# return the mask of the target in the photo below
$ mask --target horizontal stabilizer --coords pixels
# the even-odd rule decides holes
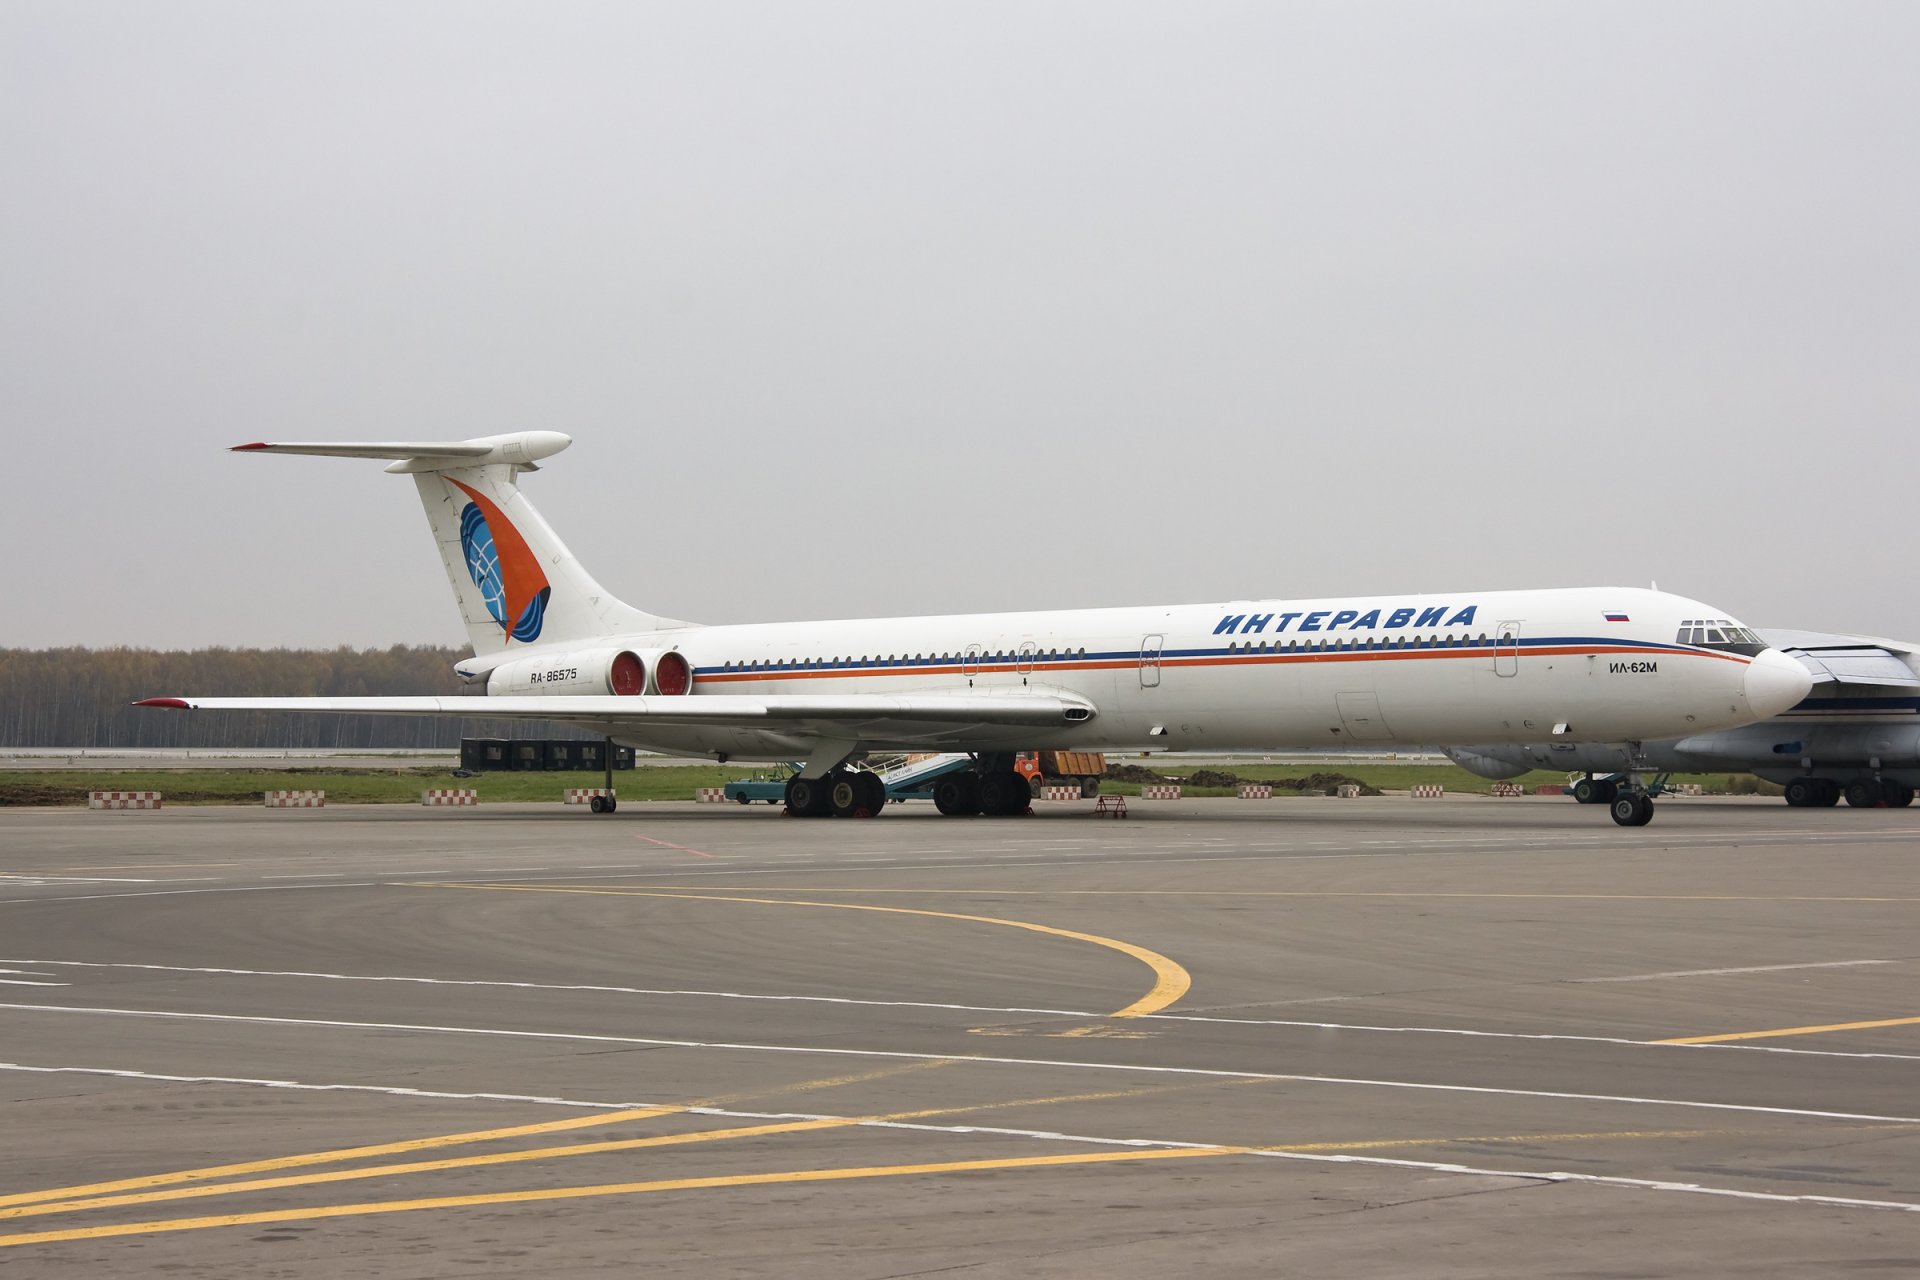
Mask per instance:
[[[383,459],[399,464],[388,470],[415,472],[492,465],[530,466],[539,459],[556,454],[571,445],[571,438],[563,433],[547,431],[525,431],[458,441],[312,442],[255,442],[235,446],[229,451],[331,457]]]

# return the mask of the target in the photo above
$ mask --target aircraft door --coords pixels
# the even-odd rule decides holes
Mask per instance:
[[[1019,648],[1017,658],[1017,669],[1020,674],[1025,675],[1029,674],[1032,670],[1037,649],[1036,643],[1030,640],[1022,642]]]
[[[1158,634],[1144,636],[1141,645],[1139,676],[1141,688],[1159,687],[1161,675],[1161,656],[1165,636]]]
[[[970,684],[979,671],[982,654],[982,645],[975,643],[967,646],[964,653],[962,663],[963,674],[968,680]]]
[[[1521,625],[1520,621],[1503,621],[1498,624],[1495,638],[1494,657],[1494,675],[1501,677],[1517,676]]]

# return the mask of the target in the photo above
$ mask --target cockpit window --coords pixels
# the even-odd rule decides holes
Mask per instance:
[[[1743,654],[1751,657],[1767,647],[1755,633],[1731,620],[1722,619],[1694,619],[1681,622],[1676,634],[1676,643]]]

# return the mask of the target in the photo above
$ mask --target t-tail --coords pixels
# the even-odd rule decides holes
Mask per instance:
[[[518,488],[518,476],[570,445],[571,438],[559,432],[529,431],[450,442],[262,442],[235,446],[236,452],[387,459],[389,472],[413,475],[476,656],[483,658],[513,648],[680,628],[689,624],[648,614],[613,597],[588,573]]]

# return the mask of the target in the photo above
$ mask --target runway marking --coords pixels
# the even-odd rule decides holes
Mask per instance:
[[[17,884],[29,886],[58,885],[127,884],[150,884],[164,881],[153,878],[91,877],[76,876],[54,872],[19,874],[0,874],[0,884]]]
[[[1748,895],[1683,895],[1572,893],[1532,893],[1447,891],[1231,890],[1142,888],[1138,889],[1092,889],[844,887],[762,885],[762,889],[786,892],[850,894],[904,894],[1041,897],[1176,897],[1453,899],[1480,900],[1655,901],[1753,902],[1762,903],[1791,902],[1901,904],[1920,903],[1920,897]],[[642,884],[622,887],[624,891],[656,890],[680,892],[681,887],[673,884]],[[771,874],[795,869],[789,866],[762,870],[745,869],[703,874]],[[1005,869],[998,863],[982,863],[971,867],[934,867],[926,870],[973,869]],[[469,880],[448,887],[499,887],[491,883]],[[1242,860],[1251,859],[1155,859],[1172,862]],[[822,871],[844,866],[844,862],[816,865]],[[596,891],[585,887],[563,886],[579,893]],[[658,872],[637,871],[633,874],[654,874]]]
[[[1561,1182],[1716,1196],[1765,1202],[1920,1212],[1920,1204],[1772,1193],[1609,1175],[1494,1169],[1457,1164],[1349,1154],[1355,1150],[1398,1143],[1402,1139],[1379,1142],[1302,1144],[1294,1147],[1273,1146],[1247,1149],[1247,1154],[1267,1158],[1551,1183]],[[522,1102],[597,1109],[633,1109],[631,1104],[512,1095],[435,1093],[404,1087],[322,1084],[223,1077],[185,1077],[106,1068],[38,1067],[0,1063],[0,1069],[59,1074],[85,1074],[172,1082],[221,1083],[314,1091],[371,1092],[405,1097]],[[868,1121],[864,1126],[946,1134],[980,1134],[1113,1147],[1229,1152],[1233,1149],[1167,1140],[1105,1137],[985,1126],[937,1126],[923,1123]],[[1676,1130],[1583,1135],[1510,1135],[1503,1137],[1427,1139],[1430,1143],[1458,1142],[1544,1141],[1551,1138],[1691,1136],[1699,1131]],[[796,1118],[689,1108],[691,1113],[763,1120]],[[0,1239],[0,1244],[31,1242],[29,1237]],[[197,1220],[209,1226],[227,1224],[226,1219]],[[814,1116],[801,1119],[831,1119],[836,1117]],[[1246,1079],[1228,1083],[1257,1083]]]
[[[1130,1018],[1158,1012],[1173,1004],[1191,988],[1191,977],[1182,966],[1160,953],[1118,939],[1034,923],[987,916],[932,911],[924,909],[783,899],[772,899],[690,893],[682,891],[663,892],[628,889],[517,885],[436,884],[417,884],[412,887],[644,897],[666,899],[827,908],[908,915],[1008,927],[1089,943],[1125,954],[1148,966],[1155,975],[1154,985],[1145,996],[1106,1017]]]
[[[595,1034],[267,1016],[34,1004],[0,1003],[0,1009],[46,1014],[123,1017],[354,1030],[393,1031],[593,1044],[623,1044],[743,1052],[873,1058],[906,1061],[948,1060],[952,1063],[1131,1073],[1223,1080],[1252,1080],[1397,1089],[1413,1091],[1614,1103],[1895,1124],[1920,1124],[1920,1116],[1844,1112],[1689,1100],[1301,1074],[1155,1065],[972,1055],[915,1053],[907,1051],[731,1042],[713,1042]]]
[[[1849,961],[1836,961],[1676,971],[1620,976],[1567,979],[1572,983],[1613,983],[1647,981],[1702,976],[1738,975],[1796,970],[1885,965],[1903,963],[1892,959],[1864,959]]]
[[[547,1122],[308,1153],[131,1178],[0,1196],[0,1218],[17,1217],[30,1213],[71,1211],[63,1202],[84,1197],[90,1206],[96,1199],[108,1204],[132,1203],[145,1198],[160,1199],[165,1195],[108,1197],[115,1194],[291,1168],[564,1131],[648,1118],[684,1111],[683,1107],[662,1105],[599,1113]],[[200,1195],[256,1185],[238,1182],[196,1192]]]
[[[1135,1097],[1159,1090],[1131,1089],[1103,1093],[1020,1099],[874,1115],[809,1117],[749,1125],[431,1160],[306,1173],[290,1176],[188,1186],[180,1184],[292,1166],[331,1163],[383,1153],[381,1148],[366,1147],[309,1154],[85,1187],[57,1189],[1,1198],[0,1220],[355,1180],[511,1164],[843,1128],[881,1125],[982,1111]],[[661,1107],[394,1144],[386,1150],[399,1151],[493,1141],[509,1137],[688,1113],[686,1106]],[[96,1194],[129,1188],[130,1194]],[[166,1190],[140,1189],[166,1184]]]
[[[1104,1016],[1091,1010],[980,1006],[954,1003],[873,1000],[832,996],[751,993],[690,989],[656,989],[590,984],[568,984],[432,978],[402,975],[365,975],[124,963],[12,958],[0,960],[6,963],[247,977],[300,978],[335,981],[412,984],[517,990],[582,992],[630,995],[834,1005],[896,1009],[928,1009],[972,1014],[1025,1015],[1085,1019]],[[1684,1041],[1657,1041],[1563,1033],[1498,1031],[1451,1027],[1361,1024],[1284,1019],[1236,1018],[1201,1013],[1162,1013],[1143,1015],[1143,1020],[1238,1026],[1386,1034],[1413,1034],[1613,1045],[1636,1048],[1684,1045]],[[1730,1043],[1706,1046],[1728,1051],[1806,1056],[1893,1060],[1920,1060],[1920,1055],[1805,1049]],[[989,1034],[981,1029],[969,1029],[972,1034]],[[1323,1000],[1363,999],[1343,996]],[[1006,1035],[1030,1034],[1020,1030]]]
[[[670,842],[643,835],[636,834],[635,838],[654,845],[692,854],[704,858],[713,859],[716,855]]]
[[[820,1169],[584,1186],[341,1205],[102,1226],[0,1236],[0,1247],[290,1221],[304,1221],[409,1211],[526,1203],[714,1188],[822,1182],[884,1177],[1219,1156],[1247,1153],[1236,1149],[1157,1148],[844,1169]]]
[[[1490,1170],[1450,1163],[1410,1161],[1315,1150],[1195,1144],[1048,1155],[698,1177],[345,1204],[55,1230],[0,1236],[0,1247],[296,1221],[490,1205],[525,1204],[661,1192],[846,1181],[877,1178],[1184,1159],[1254,1157],[1312,1162],[1348,1163],[1552,1183],[1567,1182],[1701,1194],[1757,1201],[1920,1212],[1920,1204],[1841,1197],[1780,1194],[1713,1187],[1696,1184],[1603,1175]]]
[[[1679,1038],[1650,1042],[1659,1044],[1684,1045],[1710,1044],[1759,1039],[1920,1024],[1920,1017],[1901,1018],[1786,1028],[1782,1029]]]

